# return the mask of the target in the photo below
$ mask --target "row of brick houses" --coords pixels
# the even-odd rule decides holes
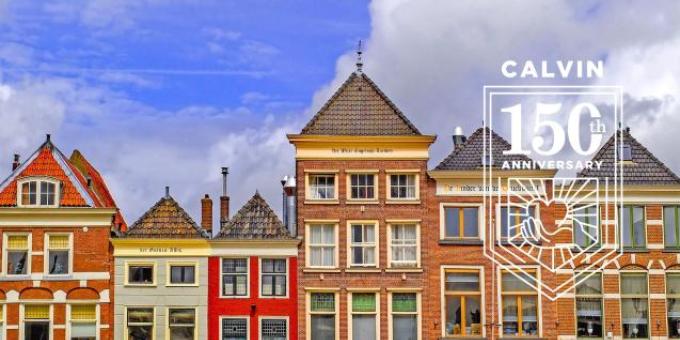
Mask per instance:
[[[128,228],[100,173],[77,150],[67,158],[49,139],[22,163],[16,156],[10,176],[0,184],[0,339],[23,340],[71,339],[194,340],[392,339],[396,340],[537,338],[546,339],[668,339],[680,337],[680,179],[632,136],[629,129],[619,129],[601,148],[594,158],[605,166],[579,173],[576,180],[608,179],[621,169],[626,188],[621,205],[600,204],[600,210],[589,208],[597,200],[578,192],[579,207],[537,202],[521,211],[515,203],[523,197],[484,200],[483,170],[505,160],[529,161],[528,157],[504,155],[511,146],[503,137],[484,127],[466,136],[457,130],[450,154],[432,168],[428,168],[429,150],[436,137],[422,134],[365,73],[358,69],[345,82],[299,133],[287,135],[295,149],[296,175],[283,181],[283,220],[257,192],[232,215],[227,188],[228,169],[223,168],[223,186],[217,209],[219,225],[213,230],[213,201],[207,194],[201,201],[200,224],[193,219],[166,189],[165,194]],[[592,272],[589,265],[606,260],[606,254],[584,251],[567,266],[554,273],[531,261],[532,244],[515,242],[529,216],[555,235],[549,242],[581,249],[612,243],[617,225],[622,236],[623,255],[608,263],[604,270]],[[546,187],[556,188],[554,169],[497,170],[497,178],[532,177]],[[526,283],[540,281],[552,283],[578,281],[577,286],[553,301]],[[486,257],[484,244],[498,244],[522,274],[511,273]],[[488,159],[483,157],[485,137],[496,146]],[[559,229],[571,213],[575,218],[567,229]]]

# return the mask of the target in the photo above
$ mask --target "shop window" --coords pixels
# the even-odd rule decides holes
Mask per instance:
[[[502,333],[507,336],[532,337],[538,336],[539,332],[538,325],[538,295],[535,289],[527,283],[536,282],[536,272],[518,274],[518,273],[503,272],[501,286],[502,312]]]
[[[574,278],[579,282],[575,288],[576,300],[577,334],[578,338],[596,338],[601,339],[603,336],[603,306],[602,277],[601,273],[590,273],[582,272]]]
[[[480,273],[478,270],[470,271],[462,271],[454,270],[445,273],[445,285],[444,289],[445,299],[445,332],[447,336],[473,336],[478,337],[482,336],[482,326],[481,319],[482,315]]]
[[[648,338],[649,334],[648,319],[648,286],[646,273],[621,273],[620,277],[621,291],[621,305],[622,319],[623,339]]]

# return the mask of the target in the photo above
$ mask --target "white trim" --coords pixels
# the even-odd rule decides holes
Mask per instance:
[[[65,276],[70,276],[74,271],[73,259],[74,257],[74,236],[72,232],[46,232],[43,236],[43,254],[47,254],[47,256],[44,256],[43,265],[43,271],[46,278],[60,277]],[[51,236],[68,236],[69,240],[68,259],[68,268],[66,274],[49,274],[49,256],[50,252],[49,243]]]
[[[110,280],[110,272],[76,272],[66,275],[54,275],[48,276],[41,272],[37,272],[29,275],[0,275],[0,282],[14,282],[31,280],[34,281],[41,281],[53,279],[57,277],[59,281],[79,281],[106,280]]]
[[[380,307],[381,304],[379,288],[367,288],[366,291],[352,289],[347,295],[347,321],[348,339],[353,339],[352,333],[353,331],[352,325],[353,321],[353,314],[368,315],[373,315],[375,318],[375,331],[376,329],[375,339],[380,339],[380,322],[381,318]],[[352,298],[354,293],[363,294],[373,294],[375,299],[376,307],[375,312],[359,312],[355,313],[353,310],[353,302]]]
[[[379,175],[377,170],[371,171],[349,170],[345,170],[346,192],[346,202],[349,204],[375,204],[379,202]],[[351,181],[351,176],[355,175],[362,175],[373,176],[373,197],[369,198],[351,198],[351,190],[352,186]]]
[[[388,299],[387,303],[388,311],[388,339],[391,340],[393,339],[393,325],[392,302],[392,297],[394,293],[401,294],[399,293],[416,294],[416,300],[417,308],[415,313],[417,322],[416,323],[418,328],[416,332],[417,336],[417,340],[422,340],[422,335],[423,331],[422,324],[422,294],[420,290],[408,290],[408,288],[399,288],[395,290],[388,289]]]
[[[347,236],[346,243],[346,269],[372,268],[380,268],[380,256],[379,235],[380,223],[376,220],[346,220],[346,232]],[[352,260],[352,225],[362,225],[362,236],[364,226],[369,225],[373,225],[374,243],[374,264],[354,264]],[[365,241],[360,244],[366,243]],[[361,244],[359,247],[363,247]]]
[[[339,222],[330,222],[306,222],[305,225],[305,268],[314,269],[340,269],[339,246]],[[310,231],[313,226],[319,226],[322,225],[332,225],[334,229],[334,258],[335,263],[331,266],[312,266],[310,262],[311,257],[310,244],[311,239],[310,235]]]
[[[332,315],[334,315],[335,326],[335,336],[333,340],[337,340],[340,339],[340,315],[339,311],[340,307],[339,292],[339,288],[305,288],[306,292],[305,297],[305,314],[306,340],[311,340],[311,319],[313,315],[311,311],[311,295],[315,293],[330,293],[334,295],[334,305],[335,309]],[[331,315],[331,313],[325,312],[323,313],[317,313],[324,315]],[[326,340],[332,340],[330,339],[323,339]]]
[[[387,257],[386,270],[394,272],[405,271],[403,272],[416,271],[422,271],[421,256],[421,223],[414,221],[405,221],[391,220],[386,222],[387,243],[386,247],[387,247],[386,251]],[[393,225],[413,225],[416,229],[416,262],[415,266],[411,267],[393,267],[392,262],[392,229]]]
[[[251,294],[250,288],[251,278],[251,262],[250,264],[251,258],[249,257],[235,257],[220,257],[219,262],[219,280],[220,284],[219,289],[219,299],[246,299],[250,298]],[[225,259],[229,259],[233,260],[240,259],[246,259],[246,295],[224,295],[224,283],[223,262]],[[244,275],[241,273],[234,273],[239,276]],[[236,291],[236,285],[233,290]]]
[[[440,310],[445,312],[446,300],[446,271],[455,271],[459,270],[466,271],[466,270],[473,271],[477,271],[479,276],[480,294],[480,310],[481,312],[480,321],[482,333],[479,337],[486,337],[486,312],[485,289],[486,285],[485,274],[483,265],[442,265],[440,268]],[[446,335],[446,313],[441,313],[441,336],[444,337],[450,336],[455,337],[455,335]],[[466,337],[471,337],[470,335],[466,335]]]
[[[66,311],[65,320],[65,338],[70,340],[71,336],[71,332],[73,320],[72,322],[71,317],[71,309],[72,305],[76,304],[80,304],[95,305],[95,320],[96,340],[100,340],[101,336],[101,329],[103,328],[101,324],[100,313],[100,305],[95,303],[81,303],[77,302],[75,303],[71,302],[68,304],[66,304],[65,313]]]
[[[24,331],[26,322],[32,322],[25,320],[25,305],[49,305],[49,319],[47,319],[49,326],[48,340],[52,340],[54,337],[53,333],[54,327],[54,305],[50,303],[45,301],[37,302],[25,302],[21,301],[23,302],[19,305],[19,322],[18,326],[19,332],[19,339],[24,339],[25,337]]]
[[[386,174],[386,203],[399,204],[420,204],[420,170],[416,169],[411,170],[407,169],[401,170],[385,170]],[[414,197],[400,198],[393,198],[391,194],[391,176],[398,175],[414,176]]]
[[[266,319],[267,320],[285,320],[286,322],[286,339],[289,340],[291,331],[292,331],[290,327],[290,320],[289,316],[276,316],[260,315],[258,318],[258,340],[262,340],[262,321]],[[220,335],[220,339],[222,338]],[[220,326],[221,328],[221,323]]]
[[[286,299],[290,297],[290,291],[292,287],[290,287],[290,276],[291,270],[289,257],[258,257],[258,298],[265,299]],[[282,259],[286,261],[286,269],[285,278],[286,276],[285,285],[285,295],[281,296],[271,295],[264,295],[262,291],[263,283],[263,271],[262,260],[280,260]]]
[[[29,176],[25,177],[17,178],[16,191],[16,206],[22,208],[57,208],[60,206],[61,194],[61,189],[63,189],[62,182],[56,178],[49,176]],[[22,185],[28,182],[36,182],[36,189],[35,193],[36,197],[36,204],[23,204],[21,200],[22,192]],[[54,204],[46,204],[44,205],[40,204],[41,194],[41,183],[45,182],[54,185]]]
[[[0,277],[16,278],[20,281],[24,281],[28,277],[32,277],[32,258],[33,254],[32,237],[32,232],[3,232],[2,249],[2,267],[0,271],[2,274]],[[27,255],[26,270],[26,274],[8,274],[8,240],[9,236],[27,236]]]

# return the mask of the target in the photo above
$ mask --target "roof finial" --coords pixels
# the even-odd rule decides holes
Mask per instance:
[[[165,198],[170,198],[170,188],[169,186],[165,186]]]
[[[357,60],[356,64],[357,68],[357,72],[360,73],[362,72],[363,63],[362,60],[362,41],[360,40],[358,41],[357,52]]]

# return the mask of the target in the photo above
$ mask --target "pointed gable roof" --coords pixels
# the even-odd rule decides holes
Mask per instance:
[[[221,239],[293,239],[278,217],[257,191],[254,196],[228,221],[223,224],[220,232],[216,238]]]
[[[123,235],[126,238],[144,238],[167,239],[181,239],[204,238],[208,237],[207,233],[200,227],[199,227],[189,215],[170,195],[166,195],[140,217],[137,221],[133,223]]]
[[[302,130],[301,135],[352,135],[375,136],[412,135],[422,135],[419,131],[365,73],[354,72],[349,77]]]
[[[65,207],[104,207],[101,202],[88,187],[85,177],[64,155],[50,140],[48,136],[47,141],[42,144],[29,158],[12,172],[0,185],[0,206],[9,207],[17,205],[17,181],[26,177],[41,176],[54,178],[61,181],[60,206]]]
[[[490,135],[491,141],[493,148],[492,157],[496,166],[506,161],[531,161],[530,158],[524,155],[504,155],[503,151],[511,149],[511,145],[502,137],[487,127],[477,129],[474,133],[473,132],[463,144],[456,146],[450,154],[436,166],[434,170],[448,171],[453,170],[475,170],[482,167],[482,156],[484,153],[484,134]]]
[[[680,178],[652,153],[632,136],[629,127],[618,131],[620,137],[623,143],[630,145],[632,158],[632,162],[624,162],[622,172],[624,184],[680,184]],[[600,168],[585,169],[579,173],[579,177],[614,178],[615,167],[614,158],[617,147],[614,134],[608,141],[601,147],[592,160],[604,162]]]

